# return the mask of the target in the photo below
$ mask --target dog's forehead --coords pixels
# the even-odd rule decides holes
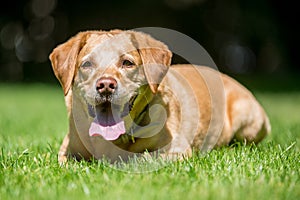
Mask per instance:
[[[131,34],[124,32],[116,35],[109,34],[105,34],[95,40],[95,39],[88,41],[87,44],[88,46],[88,43],[92,42],[91,46],[89,47],[90,51],[85,55],[84,54],[83,60],[88,59],[92,60],[97,63],[103,65],[109,65],[109,64],[114,62],[122,56],[122,55],[127,54],[136,50],[136,48],[133,41],[132,40]]]

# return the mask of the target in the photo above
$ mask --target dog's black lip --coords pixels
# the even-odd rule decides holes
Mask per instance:
[[[102,109],[104,109],[108,108],[111,103],[112,105],[112,102],[110,101],[105,101],[97,102],[97,100],[95,105],[91,105],[90,103],[87,103],[88,109],[88,113],[90,117],[95,118],[96,116],[96,107],[102,107]],[[124,117],[129,114],[129,113],[132,109],[135,101],[138,95],[133,95],[129,100],[124,106],[123,111],[122,111],[120,116],[123,117]]]
[[[96,117],[95,108],[95,107],[88,103],[88,112],[90,116],[90,117],[95,118]]]

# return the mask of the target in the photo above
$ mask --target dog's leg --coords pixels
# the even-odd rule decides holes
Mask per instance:
[[[264,111],[257,101],[253,99],[249,100],[241,99],[235,103],[235,107],[232,114],[232,126],[235,140],[248,144],[253,142],[256,143],[260,142],[264,137],[270,133],[271,129],[270,123],[268,118]]]
[[[243,142],[247,144],[252,143],[258,143],[270,133],[270,126],[268,118],[263,118],[249,123],[243,126],[235,132],[234,139],[236,139],[238,141]]]
[[[69,137],[69,132],[65,137],[59,151],[58,156],[58,161],[60,164],[61,165],[65,163],[66,163],[68,155],[68,150],[70,138]]]

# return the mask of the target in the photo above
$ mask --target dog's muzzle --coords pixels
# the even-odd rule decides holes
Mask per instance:
[[[133,96],[129,101],[129,102],[122,106],[120,105],[115,104],[108,100],[94,106],[88,104],[88,112],[90,116],[90,117],[94,118],[94,120],[91,125],[89,129],[89,135],[92,136],[102,136],[104,139],[109,140],[114,140],[118,139],[121,135],[126,133],[125,123],[123,119],[123,117],[128,116],[133,106],[134,101],[137,97],[138,96]]]

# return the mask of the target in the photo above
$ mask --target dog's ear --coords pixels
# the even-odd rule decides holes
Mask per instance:
[[[171,63],[172,52],[171,54],[171,52],[166,45],[159,41],[154,39],[148,35],[142,33],[138,33],[135,35],[138,45],[138,50],[140,54],[143,63],[145,75],[148,83],[152,92],[156,93],[159,85],[166,74]]]
[[[54,73],[56,77],[59,81],[63,89],[65,96],[68,92],[72,84],[76,69],[76,63],[77,57],[80,51],[84,45],[85,44],[85,40],[86,32],[81,32],[76,35],[63,44],[61,44],[54,49],[50,55],[49,58],[51,62]]]
[[[170,65],[171,61],[171,57],[172,55],[170,51],[166,49],[154,48],[148,48],[144,49],[139,49],[142,60],[144,68],[145,75],[148,83],[153,93],[156,93],[159,85],[166,74]]]

